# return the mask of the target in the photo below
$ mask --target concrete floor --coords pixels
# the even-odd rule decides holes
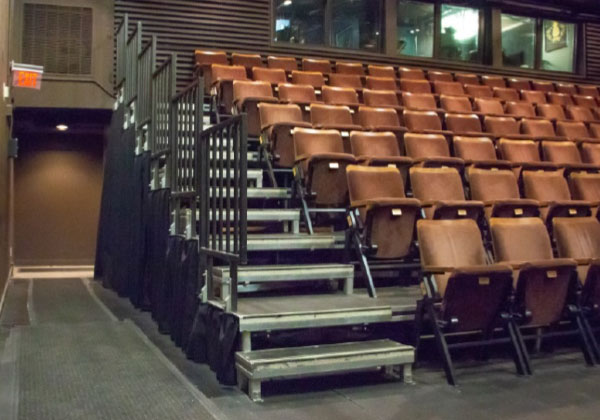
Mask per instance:
[[[262,391],[266,402],[258,404],[252,403],[247,396],[234,388],[221,386],[207,366],[190,362],[168,337],[160,334],[150,314],[138,311],[126,299],[120,298],[112,291],[92,282],[90,287],[101,303],[119,320],[131,320],[184,376],[230,419],[266,420],[367,419],[493,419],[597,419],[600,412],[600,401],[597,391],[600,387],[600,368],[585,367],[581,353],[568,349],[558,349],[556,353],[535,358],[533,363],[535,374],[527,379],[514,375],[514,366],[508,359],[494,360],[487,364],[461,363],[457,365],[459,388],[447,386],[441,368],[419,368],[414,371],[416,386],[383,379],[379,373],[363,373],[346,376],[333,376],[317,379],[279,381],[265,384]],[[27,308],[28,297],[26,283],[12,283],[0,321],[0,350],[3,345],[2,341],[12,324],[29,324]],[[90,308],[91,315],[99,308]]]

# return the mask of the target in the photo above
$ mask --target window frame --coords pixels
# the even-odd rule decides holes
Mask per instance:
[[[329,21],[327,12],[329,8],[328,9],[329,0],[322,0],[324,4],[323,23],[323,44],[316,44],[308,43],[302,44],[298,43],[294,43],[287,41],[283,41],[275,40],[277,15],[276,11],[277,7],[275,6],[276,0],[270,0],[270,45],[285,46],[292,46],[295,48],[311,48],[327,46],[327,42],[329,34],[328,31],[328,21]]]

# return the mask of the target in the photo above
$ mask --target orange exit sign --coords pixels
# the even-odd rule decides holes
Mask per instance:
[[[43,72],[43,67],[21,64],[12,63],[11,69],[12,71],[12,86],[17,87],[34,89],[41,90],[41,84]]]

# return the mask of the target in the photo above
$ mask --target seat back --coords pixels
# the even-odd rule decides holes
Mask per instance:
[[[434,81],[434,87],[435,93],[442,95],[449,95],[459,96],[465,94],[464,90],[463,85],[457,82],[447,81]]]
[[[349,190],[349,196],[351,204],[360,201],[381,198],[405,198],[404,182],[398,169],[390,167],[370,167],[364,166],[352,165],[347,168],[347,174]]]
[[[596,173],[574,172],[569,175],[569,184],[572,198],[575,200],[582,200],[594,203],[600,202],[600,174]]]
[[[590,137],[589,133],[585,124],[582,122],[558,121],[557,124],[557,134],[571,139],[577,139],[586,138]]]
[[[363,89],[363,100],[366,106],[372,106],[376,107],[381,106],[395,106],[393,107],[399,106],[398,96],[394,91],[390,90],[379,90]]]
[[[477,115],[473,114],[446,114],[445,118],[447,129],[456,133],[481,133],[482,131],[480,120]]]
[[[393,132],[365,132],[353,131],[350,135],[350,141],[352,153],[356,156],[383,157],[400,156],[400,151],[397,138]]]
[[[221,51],[195,50],[195,66],[203,68],[209,68],[213,64],[228,65],[228,61],[226,53],[227,52]]]
[[[331,62],[326,59],[304,58],[302,60],[302,70],[310,72],[318,72],[322,74],[331,74]]]
[[[494,87],[493,90],[494,96],[505,101],[510,102],[516,102],[520,101],[520,97],[517,90],[512,88]]]
[[[233,83],[233,95],[235,101],[240,102],[247,98],[251,97],[264,98],[273,97],[273,93],[271,85],[269,82],[261,81],[255,81],[235,80]]]
[[[315,90],[312,86],[308,85],[285,83],[280,83],[278,86],[279,98],[281,101],[295,103],[311,103],[317,101]]]
[[[549,92],[548,94],[547,92],[548,102],[551,104],[561,105],[561,106],[565,107],[569,105],[574,105],[574,104],[573,100],[570,94],[563,93],[557,92]]]
[[[524,263],[534,261],[553,260],[553,254],[549,236],[543,221],[539,218],[492,218],[490,224],[493,241],[494,254],[498,262],[515,263]]]
[[[454,96],[440,95],[440,102],[441,106],[445,111],[455,113],[472,113],[472,108],[471,103],[468,97],[464,96]]]
[[[406,127],[410,130],[442,130],[442,124],[436,112],[429,111],[404,110],[403,116]]]
[[[287,79],[286,76],[285,71],[281,69],[266,68],[258,67],[252,68],[253,79],[256,81],[265,81],[271,83],[271,84],[286,83]]]
[[[582,159],[584,163],[590,163],[600,165],[600,143],[592,143],[584,142],[581,146],[581,153]]]
[[[407,156],[416,159],[435,157],[450,157],[450,152],[447,140],[443,135],[433,134],[426,134],[406,133],[404,137],[404,142]]]
[[[436,168],[410,167],[410,179],[414,197],[423,202],[447,201],[462,201],[465,199],[463,187],[460,175],[457,169],[453,168]]]
[[[433,110],[437,109],[437,104],[435,98],[432,94],[428,93],[416,93],[404,92],[402,95],[403,105],[407,108],[415,110]]]
[[[317,104],[311,104],[310,109],[311,121],[314,126],[325,126],[346,125],[350,125],[353,123],[351,111],[347,106],[341,106]]]
[[[542,202],[565,201],[571,200],[570,190],[568,184],[561,171],[524,171],[522,174],[524,195],[528,198],[534,199]]]
[[[557,82],[556,87],[557,92],[562,93],[569,95],[572,95],[577,94],[577,89],[574,84],[566,83],[558,83]]]
[[[493,92],[491,87],[486,85],[465,85],[465,90],[467,94],[475,98],[493,98]]]
[[[529,103],[536,104],[543,104],[547,103],[546,95],[545,92],[541,91],[531,90],[522,90],[521,92],[521,96],[523,100]]]
[[[397,89],[396,80],[392,78],[382,77],[366,76],[366,86],[368,89],[383,90],[387,90],[394,91]]]
[[[552,137],[556,136],[552,122],[545,120],[538,120],[523,119],[521,122],[521,129],[522,133],[533,136],[538,137]]]
[[[311,156],[319,154],[336,153],[344,153],[343,141],[340,133],[336,130],[323,130],[304,128],[296,128],[294,131],[294,145],[295,155],[297,158],[301,156]]]
[[[531,81],[531,84],[534,90],[547,93],[551,92],[555,92],[556,90],[554,83],[549,81]]]
[[[568,218],[558,217],[553,220],[553,230],[557,245],[558,255],[562,258],[587,259],[593,259],[600,258],[600,223],[597,218],[591,217],[584,217]]]
[[[225,80],[248,80],[246,70],[243,66],[234,66],[214,64],[211,67],[211,78],[212,76],[211,85],[218,81]]]
[[[351,88],[336,87],[328,86],[323,86],[322,93],[323,100],[326,104],[339,105],[358,105],[359,101],[358,96],[355,90]]]
[[[414,68],[400,67],[398,70],[399,75],[401,79],[424,80],[425,80],[425,74],[423,70],[418,68]]]
[[[262,103],[258,105],[261,124],[261,129],[264,129],[277,123],[288,123],[301,122],[303,121],[302,112],[299,106],[294,104],[284,104]]]
[[[454,79],[451,73],[443,71],[428,71],[427,74],[428,80],[435,82],[439,81],[444,82],[454,82]]]
[[[480,84],[479,78],[476,74],[456,73],[455,76],[455,80],[460,83],[464,85],[474,85],[479,86]]]
[[[514,118],[510,117],[502,117],[486,116],[484,120],[484,124],[486,132],[491,133],[498,136],[504,136],[517,135],[520,133],[519,126],[518,122]]]
[[[232,53],[231,57],[232,65],[237,65],[245,67],[248,71],[255,67],[263,67],[262,57],[258,54],[252,54]]]
[[[547,119],[562,120],[566,120],[566,115],[564,109],[561,105],[553,104],[538,104],[537,107],[537,111],[539,115]]]
[[[362,63],[354,62],[336,62],[336,72],[340,74],[346,74],[357,75],[361,76],[365,75],[364,68]]]
[[[519,91],[524,90],[531,90],[531,85],[529,80],[519,79],[514,78],[510,78],[506,81],[508,81],[508,87],[515,89]]]
[[[590,96],[578,95],[572,95],[574,101],[576,105],[588,108],[594,108],[598,106],[598,104],[596,101],[595,97]]]
[[[542,151],[545,161],[547,161],[559,164],[576,164],[581,163],[581,157],[577,146],[574,142],[566,141],[542,141]]]
[[[491,139],[487,137],[474,137],[454,136],[453,142],[455,155],[458,157],[468,161],[486,161],[497,160],[496,151],[493,143]]]
[[[482,84],[488,86],[492,88],[497,87],[502,88],[506,87],[506,83],[504,78],[502,76],[488,75],[483,75],[481,78]]]
[[[600,93],[597,86],[587,85],[577,85],[577,88],[578,94],[585,96],[590,96],[596,98],[600,97]]]
[[[291,76],[291,80],[293,84],[309,85],[317,89],[321,89],[325,85],[325,81],[323,73],[311,71],[292,71]]]
[[[532,118],[536,116],[535,109],[532,104],[525,102],[507,102],[505,105],[506,110],[506,114],[520,118]]]
[[[502,158],[509,161],[521,163],[534,162],[540,162],[541,160],[538,144],[532,140],[514,140],[500,139],[498,142],[498,149]]]
[[[486,114],[499,115],[504,115],[504,109],[501,102],[495,99],[479,98],[474,98],[474,110],[478,112]]]
[[[567,106],[567,114],[570,119],[575,121],[586,122],[590,122],[596,120],[590,108],[579,106]]]
[[[400,82],[401,89],[403,92],[420,93],[432,93],[431,86],[428,80],[413,79],[409,79],[403,78]]]
[[[401,126],[397,112],[391,108],[380,107],[380,108],[361,106],[358,111],[358,119],[361,126],[368,129],[377,129],[382,127],[386,129],[400,128]]]
[[[385,78],[389,78],[396,79],[396,72],[393,66],[368,65],[368,74],[373,77]]]
[[[505,200],[520,199],[520,194],[517,179],[515,173],[511,170],[496,170],[473,168],[469,168],[468,175],[471,197],[474,200],[478,200],[488,202],[499,200]]]
[[[355,89],[362,89],[363,85],[362,84],[361,77],[357,75],[347,74],[340,74],[334,73],[329,75],[329,85],[335,87],[347,87]]]
[[[267,63],[269,68],[279,69],[283,69],[287,72],[292,72],[290,71],[298,70],[298,66],[295,57],[287,57],[267,56]]]

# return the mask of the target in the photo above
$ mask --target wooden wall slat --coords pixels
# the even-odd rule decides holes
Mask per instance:
[[[429,60],[398,58],[360,51],[337,50],[323,47],[307,48],[271,43],[270,0],[115,0],[115,28],[121,20],[124,14],[128,12],[131,24],[142,20],[144,32],[144,43],[153,35],[158,35],[158,60],[166,58],[167,54],[175,51],[178,55],[178,84],[182,87],[191,80],[193,65],[193,53],[195,49],[219,49],[229,51],[258,52],[264,55],[270,54],[323,57],[339,60],[353,60],[386,64],[403,64],[459,71],[468,71],[511,75],[525,77],[579,82],[586,81],[600,83],[600,23],[590,23],[586,25],[586,36],[589,41],[586,50],[587,77],[580,75],[539,73],[533,74],[529,70],[492,68],[488,66],[438,61],[434,64]]]

